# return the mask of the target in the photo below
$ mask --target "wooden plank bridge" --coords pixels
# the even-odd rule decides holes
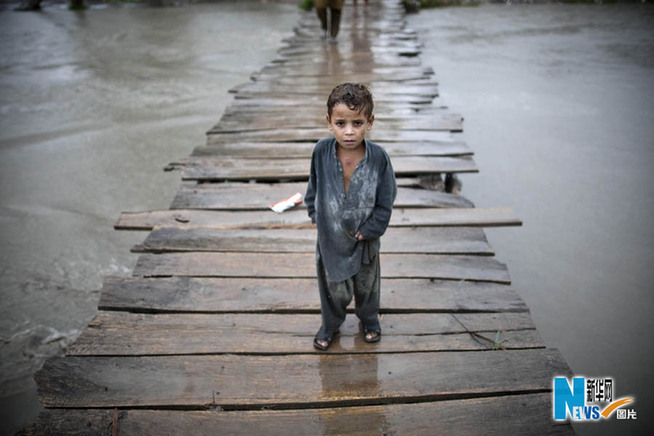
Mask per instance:
[[[477,171],[468,146],[459,138],[463,118],[432,102],[439,92],[431,70],[420,64],[420,44],[415,33],[406,28],[403,8],[396,0],[380,0],[363,9],[345,5],[338,45],[321,42],[315,12],[302,13],[293,37],[286,39],[277,59],[234,90],[234,101],[193,154],[168,165],[189,182],[182,185],[169,210],[121,214],[116,229],[150,231],[145,241],[132,249],[140,255],[132,277],[106,277],[97,315],[63,357],[49,359],[36,376],[43,411],[26,434],[175,434],[309,434],[572,434],[572,427],[551,421],[551,377],[571,374],[559,351],[545,348],[525,305],[511,283],[506,266],[496,259],[482,228],[522,224],[509,208],[479,209],[447,183],[453,174]],[[382,340],[375,344],[364,343],[356,316],[350,314],[329,352],[319,353],[311,345],[321,321],[314,260],[315,233],[302,206],[279,215],[267,209],[271,203],[305,190],[311,151],[315,141],[328,134],[324,119],[326,97],[333,86],[344,81],[363,82],[371,86],[376,102],[376,122],[370,138],[387,149],[397,173],[399,191],[389,231],[382,240]]]

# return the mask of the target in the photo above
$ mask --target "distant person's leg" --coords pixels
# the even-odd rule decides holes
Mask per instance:
[[[333,40],[335,40],[338,34],[340,27],[341,12],[343,3],[343,0],[329,0],[329,5],[331,14],[330,31],[330,35]]]
[[[326,39],[328,35],[327,11],[327,6],[328,0],[315,0],[314,4],[316,8],[316,12],[320,22],[321,28],[321,38]]]

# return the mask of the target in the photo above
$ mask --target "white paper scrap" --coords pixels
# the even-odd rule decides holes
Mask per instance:
[[[301,203],[302,199],[302,193],[297,193],[283,200],[277,202],[269,206],[273,211],[277,213],[281,213],[288,209],[292,208],[296,205]]]

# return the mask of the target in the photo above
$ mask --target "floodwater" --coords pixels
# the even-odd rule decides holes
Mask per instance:
[[[145,233],[115,232],[112,227],[120,212],[168,208],[180,184],[179,173],[163,173],[163,168],[172,160],[189,155],[194,146],[205,144],[205,133],[219,118],[224,108],[234,99],[227,91],[273,60],[283,38],[291,35],[299,16],[295,4],[266,3],[242,1],[192,5],[174,8],[104,7],[75,13],[54,4],[37,13],[17,13],[8,8],[0,12],[0,242],[1,288],[0,329],[0,434],[11,434],[34,419],[39,407],[32,375],[47,357],[61,352],[93,317],[104,275],[129,276],[137,258],[129,249],[144,239]]]
[[[463,136],[475,152],[480,174],[462,177],[464,195],[480,207],[512,206],[525,223],[521,228],[487,230],[487,234],[499,260],[507,263],[515,286],[530,308],[534,321],[548,347],[559,348],[575,373],[591,377],[613,377],[615,398],[634,396],[638,421],[574,425],[580,435],[613,434],[652,434],[654,419],[653,372],[654,312],[654,174],[654,5],[551,5],[495,6],[425,10],[409,18],[409,25],[419,32],[424,42],[423,62],[433,67],[440,85],[441,102],[465,117]]]
[[[549,5],[511,6],[490,5],[473,8],[424,10],[408,19],[425,44],[423,63],[436,69],[442,103],[466,117],[464,139],[474,148],[481,174],[463,176],[463,193],[481,207],[512,206],[526,224],[520,228],[487,231],[499,259],[508,264],[516,287],[530,307],[535,321],[548,346],[560,348],[577,375],[614,377],[617,396],[635,396],[638,421],[575,427],[582,434],[636,434],[652,424],[652,318],[653,200],[651,167],[654,141],[654,9],[648,5]],[[295,4],[240,2],[189,5],[175,8],[105,7],[74,13],[53,5],[36,14],[0,10],[0,244],[2,304],[0,308],[0,431],[8,434],[30,423],[39,411],[32,375],[47,357],[61,352],[94,315],[104,275],[129,275],[137,258],[128,249],[143,240],[144,233],[115,232],[112,226],[121,211],[167,208],[180,185],[179,174],[164,174],[162,168],[171,160],[188,155],[233,99],[226,91],[273,59],[282,38],[289,35],[298,18]]]

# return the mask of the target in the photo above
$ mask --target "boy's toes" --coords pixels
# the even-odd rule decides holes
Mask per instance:
[[[364,341],[370,343],[379,341],[381,337],[381,333],[377,331],[366,331],[364,337]]]
[[[321,340],[320,339],[316,340],[316,342],[319,346],[327,348],[326,347],[328,346],[328,342],[325,340]]]

